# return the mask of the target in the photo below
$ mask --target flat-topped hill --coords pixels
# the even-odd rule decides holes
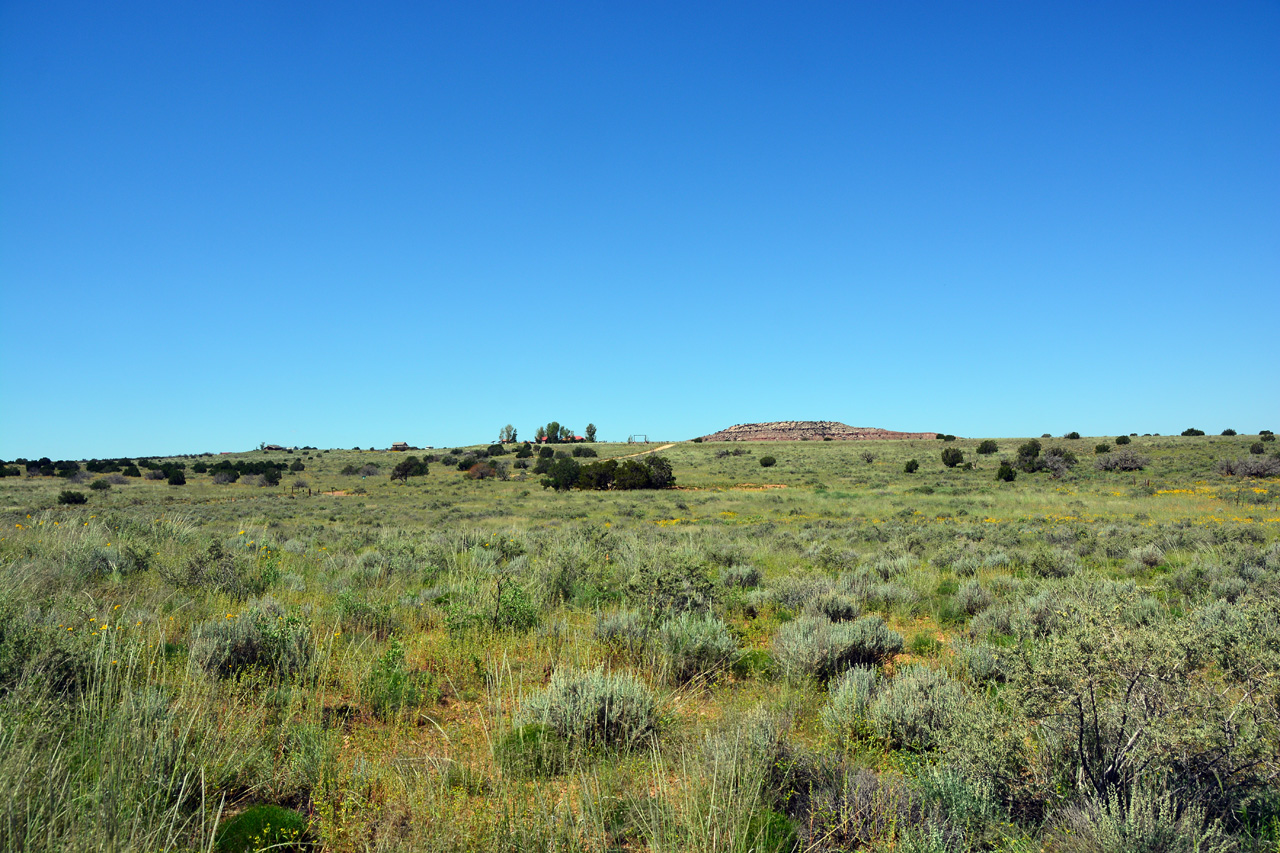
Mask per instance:
[[[854,427],[839,422],[821,421],[786,421],[762,423],[741,424],[701,437],[705,442],[735,441],[868,440],[891,439],[935,439],[937,432],[898,432],[878,428]]]

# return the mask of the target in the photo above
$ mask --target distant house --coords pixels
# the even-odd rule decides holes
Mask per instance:
[[[390,450],[393,452],[405,452],[413,449],[405,442],[397,442],[392,444]]]

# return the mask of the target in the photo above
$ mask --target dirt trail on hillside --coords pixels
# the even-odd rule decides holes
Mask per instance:
[[[609,457],[613,459],[624,459],[637,457],[645,454],[658,452],[669,448],[675,446],[676,443],[670,443],[637,453],[616,457]]]

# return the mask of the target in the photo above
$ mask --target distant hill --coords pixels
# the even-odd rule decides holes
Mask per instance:
[[[862,440],[899,439],[936,439],[937,432],[897,432],[878,428],[854,427],[839,422],[821,421],[787,421],[779,422],[741,424],[701,437],[704,442],[741,441]]]

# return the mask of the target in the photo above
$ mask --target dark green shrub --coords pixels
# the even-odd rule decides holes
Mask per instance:
[[[980,443],[976,451],[979,455],[989,455],[998,452],[998,444],[994,440],[988,439]]]
[[[1131,443],[1130,437],[1126,435],[1120,435],[1115,438],[1115,445],[1120,446],[1127,445]]]
[[[296,459],[289,466],[289,471],[297,473],[305,470],[305,465],[301,459]],[[199,467],[192,468],[198,473],[200,474]]]
[[[1184,437],[1205,436],[1205,431],[1194,428],[1189,428],[1180,433]]]
[[[571,764],[571,752],[568,742],[550,725],[534,722],[517,726],[502,737],[494,747],[495,761],[505,772],[516,776],[541,777],[557,775],[565,772]]]
[[[553,458],[555,452],[553,448],[547,446],[539,447],[538,454],[538,459],[549,459]]]
[[[1260,435],[1260,441],[1265,442],[1274,442],[1275,438],[1274,434],[1270,431],[1263,431]]]
[[[1037,470],[1038,460],[1040,456],[1042,447],[1040,442],[1036,439],[1032,439],[1019,446],[1017,453],[1017,466],[1023,470],[1029,472]]]
[[[1260,441],[1251,444],[1249,450],[1252,455],[1262,455],[1265,451],[1265,445]]]
[[[168,474],[167,479],[167,483],[172,486],[179,486],[187,484],[184,472],[179,469],[172,469]]]
[[[1081,438],[1080,432],[1073,431],[1066,434],[1064,438],[1068,440],[1077,440]]]
[[[507,449],[500,443],[489,445],[487,451],[488,455],[491,457],[501,456],[507,454]]]
[[[220,853],[248,853],[268,849],[285,853],[309,849],[306,818],[298,812],[275,805],[256,805],[222,822],[218,830],[215,849]]]
[[[916,472],[919,467],[919,462],[915,459],[911,459],[906,462],[904,466],[904,473],[911,474]]]
[[[946,448],[942,451],[941,460],[945,467],[953,468],[963,462],[964,452],[957,448]]]
[[[1095,454],[1098,455],[1109,453],[1112,449],[1110,443],[1100,443],[1095,446]]]
[[[85,493],[73,490],[64,490],[58,494],[57,500],[58,504],[67,505],[86,504],[88,499]]]
[[[399,462],[393,469],[390,475],[391,480],[400,480],[407,483],[407,479],[412,476],[426,476],[429,472],[429,465],[415,456],[408,456]]]
[[[957,440],[957,438],[955,435],[948,434],[940,436],[944,442],[953,442]]]
[[[1007,461],[1001,463],[996,474],[996,480],[1005,482],[1012,482],[1016,479],[1017,471]]]
[[[572,454],[573,457],[586,458],[593,458],[598,457],[597,451],[593,448],[582,446],[573,447]]]
[[[194,473],[201,474],[206,473],[209,467],[204,463],[202,462],[198,462],[192,465],[192,469]]]
[[[1221,436],[1237,436],[1237,431],[1231,428],[1227,428],[1222,431]]]
[[[759,463],[761,467],[771,467],[775,465],[777,461],[775,457],[767,455],[759,458]]]
[[[393,638],[388,648],[375,662],[373,667],[361,686],[362,697],[371,711],[379,719],[390,722],[404,709],[416,708],[423,700],[424,689],[428,683],[425,674],[409,671],[405,665],[403,644]]]
[[[580,471],[580,464],[572,458],[559,458],[551,461],[545,476],[540,482],[543,488],[552,488],[557,491],[564,491],[577,487]]]

